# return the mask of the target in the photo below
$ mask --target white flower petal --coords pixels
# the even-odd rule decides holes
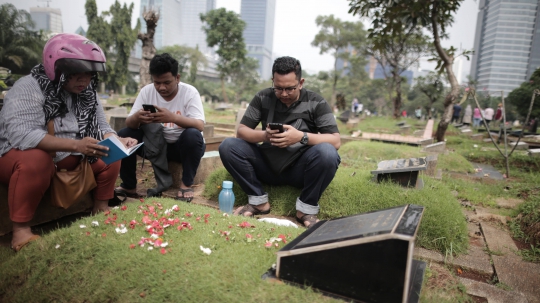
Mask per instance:
[[[153,248],[154,247],[150,246],[148,248],[149,252],[151,250],[153,250]]]
[[[82,225],[81,223],[80,228],[86,228],[86,225]]]
[[[156,234],[152,234],[151,237],[152,239],[156,239],[160,237]]]
[[[200,246],[201,251],[206,254],[209,255],[212,253],[212,252],[210,248],[206,248],[202,246]]]
[[[61,248],[60,247],[60,245],[58,243],[55,247],[55,249]]]
[[[99,226],[99,222],[97,221],[92,221],[91,224],[93,226]]]
[[[168,242],[163,242],[161,245],[161,247],[167,247],[168,246]]]

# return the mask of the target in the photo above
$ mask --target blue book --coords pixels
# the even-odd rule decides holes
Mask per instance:
[[[109,151],[107,152],[108,156],[100,157],[106,164],[110,164],[114,162],[122,159],[130,155],[138,149],[145,142],[142,142],[130,148],[126,148],[120,140],[115,136],[111,136],[97,144],[102,145],[109,147]]]

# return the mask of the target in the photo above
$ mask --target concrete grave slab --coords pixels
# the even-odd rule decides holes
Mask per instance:
[[[415,187],[419,189],[423,188],[423,182],[419,176],[419,172],[427,169],[426,158],[410,158],[408,159],[403,159],[387,160],[379,162],[376,170],[370,171],[374,175],[373,179],[379,183],[385,180],[389,180],[397,183],[404,187]]]
[[[529,149],[528,151],[528,155],[532,157],[540,157],[540,149]]]
[[[502,174],[493,167],[493,166],[486,164],[475,163],[471,162],[471,163],[476,169],[480,169],[474,174],[473,175],[474,177],[483,178],[488,177],[495,180],[503,180],[505,179]]]
[[[502,289],[495,286],[465,278],[460,277],[459,280],[466,288],[468,294],[479,297],[486,298],[489,303],[506,303],[510,302],[515,303],[528,303],[526,296],[522,293],[513,291],[506,291]]]
[[[449,262],[455,266],[491,277],[494,272],[489,257],[485,252],[486,244],[483,237],[482,238],[479,225],[472,223],[467,223],[467,225],[469,236],[469,247],[466,254],[462,254],[455,258],[449,260]]]
[[[424,152],[433,153],[441,153],[445,151],[446,147],[446,142],[439,142],[431,144],[430,144],[423,147],[422,151]]]
[[[426,139],[419,140],[418,143],[422,146],[428,145],[433,143],[433,138],[424,138]]]
[[[484,137],[484,135],[482,134],[473,134],[472,136],[471,134],[471,139],[479,141],[482,141]]]
[[[429,176],[435,176],[437,172],[437,168],[436,170],[437,165],[438,155],[437,154],[433,154],[426,157],[426,159],[427,167],[425,173]]]
[[[500,197],[495,200],[498,206],[503,207],[501,208],[513,209],[515,208],[524,202],[524,201],[520,199],[510,198],[504,198]]]
[[[518,150],[528,150],[529,148],[529,144],[519,141],[521,142],[509,142],[508,144],[510,148],[514,148],[514,146],[516,146],[515,149]]]

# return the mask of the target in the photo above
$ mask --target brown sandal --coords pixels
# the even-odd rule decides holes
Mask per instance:
[[[238,214],[238,215],[242,215],[246,212],[250,212],[251,213],[251,217],[258,215],[265,215],[270,213],[271,209],[265,210],[263,211],[258,209],[252,205],[250,204],[245,204],[247,205],[243,206],[241,210]]]
[[[299,218],[297,216],[296,219],[299,223],[303,224],[304,227],[309,228],[313,226],[317,221],[318,219],[316,215],[304,214],[303,216]],[[309,222],[309,224],[307,227],[304,223]]]
[[[33,235],[25,241],[22,242],[15,245],[11,247],[15,252],[19,252],[22,248],[26,246],[31,242],[36,240],[40,238],[40,236],[38,235]]]

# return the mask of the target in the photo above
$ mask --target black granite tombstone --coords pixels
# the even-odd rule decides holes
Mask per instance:
[[[277,254],[276,277],[286,282],[314,287],[329,295],[359,302],[387,303],[398,302],[418,302],[426,263],[412,259],[416,234],[421,220],[424,208],[416,205],[406,205],[398,207],[319,222],[281,249]]]
[[[426,170],[427,167],[425,158],[419,158],[400,159],[392,160],[387,160],[379,162],[376,170],[370,172],[374,175],[374,179],[378,182],[389,180],[397,183],[404,187],[410,187],[423,188],[423,183],[419,175],[419,171]]]

